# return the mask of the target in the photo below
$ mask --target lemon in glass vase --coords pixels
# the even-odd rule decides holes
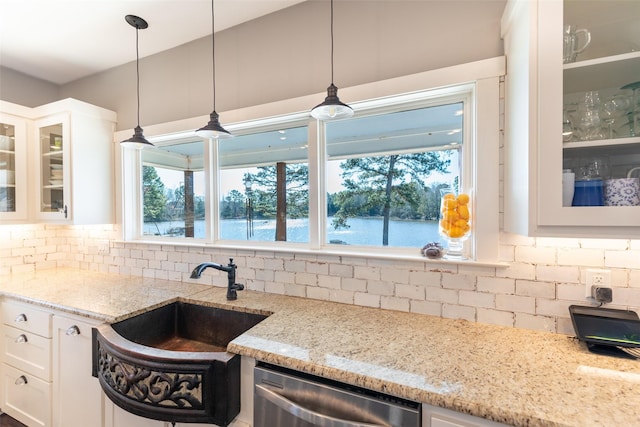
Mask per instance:
[[[457,193],[451,188],[447,188],[443,193],[441,198],[439,228],[440,234],[446,242],[447,248],[445,258],[452,259],[464,259],[464,241],[469,237],[471,230],[471,199],[468,193]]]

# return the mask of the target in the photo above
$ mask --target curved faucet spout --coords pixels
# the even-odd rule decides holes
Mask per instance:
[[[237,300],[237,293],[236,291],[245,289],[243,285],[235,283],[237,265],[233,263],[233,258],[229,258],[229,262],[226,266],[224,265],[210,262],[202,263],[195,267],[190,276],[190,278],[196,279],[200,278],[203,271],[208,268],[213,268],[227,273],[228,277],[227,296],[227,300]]]
[[[213,263],[209,262],[200,264],[194,268],[191,274],[190,278],[196,279],[200,278],[203,271],[208,268],[212,268],[229,273],[234,267],[235,269],[235,264],[233,264],[233,259],[230,259],[230,263],[227,267],[221,264]]]

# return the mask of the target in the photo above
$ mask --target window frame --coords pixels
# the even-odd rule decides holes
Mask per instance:
[[[358,115],[390,110],[402,103],[404,109],[413,102],[424,104],[425,94],[447,96],[458,93],[464,88],[472,96],[464,104],[465,150],[461,173],[465,188],[472,182],[474,201],[474,235],[470,260],[437,262],[472,263],[495,265],[499,262],[499,163],[501,79],[505,72],[505,57],[498,57],[472,63],[341,89],[342,97],[348,101]],[[153,242],[176,246],[201,246],[281,252],[305,252],[377,258],[426,260],[419,252],[419,248],[399,248],[376,246],[351,248],[328,244],[323,240],[326,221],[325,146],[318,141],[324,141],[324,124],[311,118],[307,109],[320,94],[225,112],[225,127],[235,135],[284,125],[290,127],[303,122],[308,126],[309,136],[308,158],[309,170],[309,243],[213,240],[219,220],[219,203],[217,141],[205,141],[204,145],[207,213],[206,214],[206,239],[180,238],[140,238],[142,203],[140,186],[142,165],[140,153],[136,150],[116,149],[121,169],[116,187],[119,191],[116,197],[124,242]],[[193,133],[204,117],[189,119],[146,127],[147,138],[153,142],[165,140],[177,140]],[[118,131],[113,142],[118,141],[130,131]]]

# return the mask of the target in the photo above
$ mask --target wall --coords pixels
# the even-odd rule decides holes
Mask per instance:
[[[503,54],[499,24],[505,0],[469,1],[462,0],[450,1],[336,1],[335,6],[335,84],[339,87],[346,87],[499,56]],[[216,108],[224,120],[225,111],[318,93],[325,93],[330,81],[329,3],[312,0],[229,29],[216,33]],[[148,125],[208,115],[212,108],[211,37],[207,37],[140,60],[141,86],[141,124],[144,129]],[[118,115],[118,130],[132,129],[136,123],[135,61],[129,64],[61,86],[61,97],[73,97],[115,111]],[[140,50],[144,57],[144,39],[141,33]]]
[[[46,81],[31,77],[11,69],[0,66],[0,99],[6,101],[33,108],[60,99],[59,89],[58,85]]]

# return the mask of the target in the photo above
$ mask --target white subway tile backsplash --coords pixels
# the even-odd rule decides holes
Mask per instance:
[[[523,262],[541,264],[556,264],[556,248],[552,247],[523,246],[522,246],[515,247],[515,262]]]
[[[436,316],[440,317],[442,314],[442,304],[438,302],[430,301],[423,301],[412,300],[410,303],[410,311],[414,313]]]
[[[619,250],[605,250],[605,259],[604,266],[607,268],[617,268],[640,269],[640,250],[629,250],[625,251]]]
[[[524,313],[515,313],[515,319],[514,326],[518,328],[537,330],[552,332],[556,331],[556,325],[555,318],[546,316],[535,315]]]
[[[381,296],[381,308],[385,309],[403,311],[409,311],[410,307],[410,298],[405,298],[389,296]]]
[[[381,304],[381,296],[364,292],[355,292],[354,297],[354,304],[361,306],[379,308]]]
[[[477,277],[477,290],[483,292],[488,292],[498,294],[515,294],[516,285],[516,280],[511,278],[493,277]]]
[[[461,319],[471,321],[476,321],[476,309],[473,307],[453,305],[447,304],[443,304],[442,309],[442,317],[446,318],[457,319]]]
[[[556,297],[556,286],[554,282],[535,281],[525,280],[515,280],[515,292],[517,295],[553,299]]]
[[[504,311],[510,311],[534,314],[536,309],[536,302],[535,298],[515,295],[511,295],[497,294],[495,297],[495,305],[496,309]]]
[[[479,307],[476,312],[477,321],[481,323],[485,323],[511,327],[514,325],[514,316],[513,312],[505,311],[501,311]]]
[[[425,287],[420,285],[396,284],[395,287],[395,297],[408,298],[412,300],[425,300],[426,293],[425,291]]]
[[[344,290],[358,292],[366,292],[367,288],[367,281],[362,279],[348,278],[344,277],[341,281],[341,288]]]
[[[370,294],[389,296],[394,294],[395,290],[395,286],[393,283],[381,281],[373,280],[369,280],[367,284],[367,292],[372,293]]]
[[[536,280],[543,281],[557,282],[560,281],[570,283],[578,283],[580,280],[580,269],[576,266],[570,266],[538,265],[536,268]]]
[[[598,268],[602,268],[604,265],[604,250],[596,248],[583,249],[579,248],[558,248],[558,265],[574,266],[578,265]]]
[[[226,286],[226,274],[212,270],[196,281],[189,277],[191,271],[199,262],[214,262],[226,264],[231,257],[238,266],[238,281],[251,290],[403,311],[451,318],[569,334],[573,333],[567,307],[574,303],[590,304],[584,297],[584,281],[587,268],[604,268],[611,271],[615,306],[640,310],[640,240],[621,240],[533,238],[501,233],[500,258],[506,265],[497,267],[427,261],[403,261],[351,256],[300,254],[262,250],[219,249],[211,246],[202,247],[185,244],[121,243],[118,226],[73,226],[36,224],[38,225],[0,226],[0,275],[66,266],[77,268],[177,281],[194,282],[220,287]]]

